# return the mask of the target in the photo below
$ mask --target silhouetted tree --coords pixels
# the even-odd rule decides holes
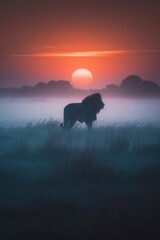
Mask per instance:
[[[151,81],[143,81],[142,87],[142,91],[143,95],[148,96],[153,96],[157,97],[156,96],[160,95],[160,87],[155,83]]]
[[[14,97],[19,96],[23,97],[23,96],[27,97],[33,96],[31,97],[38,96],[42,97],[51,96],[51,97],[58,96],[66,96],[64,95],[73,96],[82,96],[90,93],[91,94],[97,92],[97,90],[88,90],[76,89],[71,85],[69,81],[60,80],[58,81],[52,80],[47,83],[41,82],[37,83],[34,87],[30,86],[24,86],[20,88],[0,88],[0,97]],[[155,82],[142,80],[139,76],[134,75],[130,75],[121,82],[120,87],[114,84],[110,84],[105,87],[104,89],[100,90],[100,93],[113,96],[135,96],[144,97],[142,96],[151,97],[160,97],[160,88]]]
[[[129,76],[121,82],[120,87],[122,89],[122,93],[129,95],[140,95],[141,93],[141,89],[143,81],[139,76],[133,75],[131,75]]]
[[[19,95],[22,96],[27,96],[32,94],[33,88],[34,87],[28,86],[24,86],[20,88],[19,91]]]
[[[119,96],[120,94],[120,87],[114,84],[111,84],[107,85],[105,89],[103,89],[102,93],[103,91],[103,93],[108,95]]]
[[[58,94],[62,94],[62,93],[64,94],[73,93],[74,89],[71,85],[69,81],[60,80],[58,81],[49,81],[47,85],[48,89],[49,94],[50,93],[54,93],[58,95]]]

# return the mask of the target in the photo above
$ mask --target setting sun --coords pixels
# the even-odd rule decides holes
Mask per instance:
[[[89,70],[85,69],[79,69],[75,70],[72,74],[72,82],[75,86],[79,87],[83,87],[87,86],[92,82],[93,76],[91,72]]]

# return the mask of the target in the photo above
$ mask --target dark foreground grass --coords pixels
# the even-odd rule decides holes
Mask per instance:
[[[0,222],[0,239],[30,240],[35,239],[135,239],[159,239],[160,235],[160,157],[160,128],[157,126],[136,123],[132,125],[128,124],[121,126],[112,125],[105,127],[96,128],[89,132],[85,129],[74,129],[70,132],[64,132],[59,128],[59,124],[53,121],[45,121],[35,125],[29,124],[24,128],[0,128]]]

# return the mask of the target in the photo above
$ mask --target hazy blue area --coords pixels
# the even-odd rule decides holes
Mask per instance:
[[[160,190],[159,186],[160,178],[160,101],[156,100],[104,99],[105,107],[98,115],[98,120],[94,124],[94,128],[91,132],[83,128],[75,128],[70,131],[65,132],[58,126],[63,117],[63,107],[70,102],[80,102],[82,99],[35,99],[13,99],[3,100],[0,103],[0,195],[0,220],[1,224],[0,239],[10,239],[23,240],[34,239],[43,240],[58,239],[73,239],[82,240],[86,235],[88,239],[112,239],[137,239],[137,236],[141,236],[145,239],[155,239],[159,232],[160,200]]]
[[[36,123],[45,119],[49,119],[51,118],[61,123],[63,119],[63,109],[65,105],[71,102],[81,102],[81,98],[70,98],[62,99],[58,98],[56,99],[0,99],[0,126],[6,127],[11,126],[19,126],[24,125],[29,122]],[[116,123],[117,124],[123,124],[127,122],[142,122],[156,124],[160,123],[160,99],[103,99],[105,104],[105,108],[99,113],[97,117],[98,121],[94,122],[94,126],[96,126]],[[81,125],[77,123],[77,127]]]

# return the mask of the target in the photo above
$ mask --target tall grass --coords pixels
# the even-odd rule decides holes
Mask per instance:
[[[112,236],[125,235],[131,239],[130,233],[134,228],[131,223],[142,225],[135,225],[135,237],[137,237],[136,233],[141,232],[145,237],[150,236],[149,233],[145,235],[145,230],[149,225],[156,233],[158,228],[156,224],[160,212],[158,211],[160,196],[159,188],[160,176],[160,127],[141,123],[118,125],[109,125],[105,127],[101,126],[90,131],[84,128],[75,128],[70,131],[66,132],[59,127],[59,123],[51,119],[42,121],[34,125],[30,123],[23,127],[15,128],[0,128],[0,176],[1,196],[0,207],[2,223],[2,235],[4,239],[63,239],[67,237],[71,239],[82,239],[85,235],[87,239],[92,239],[96,236],[101,239]],[[153,219],[152,223],[144,221],[145,217]],[[128,231],[124,226],[128,226]],[[116,227],[117,232],[113,231]]]
[[[0,145],[1,167],[10,168],[16,171],[19,168],[24,166],[27,168],[32,170],[31,166],[35,163],[39,165],[39,168],[44,165],[52,167],[52,175],[58,175],[65,174],[78,176],[83,178],[85,174],[90,176],[91,172],[95,174],[100,171],[104,173],[106,170],[106,173],[114,171],[122,172],[129,175],[133,174],[137,174],[141,171],[142,173],[146,168],[154,165],[154,167],[159,166],[160,142],[160,128],[155,126],[135,123],[136,124],[127,124],[123,126],[111,125],[104,127],[95,128],[91,132],[84,128],[76,128],[66,132],[62,130],[57,122],[45,120],[34,125],[31,122],[24,127],[14,128],[0,129]]]

